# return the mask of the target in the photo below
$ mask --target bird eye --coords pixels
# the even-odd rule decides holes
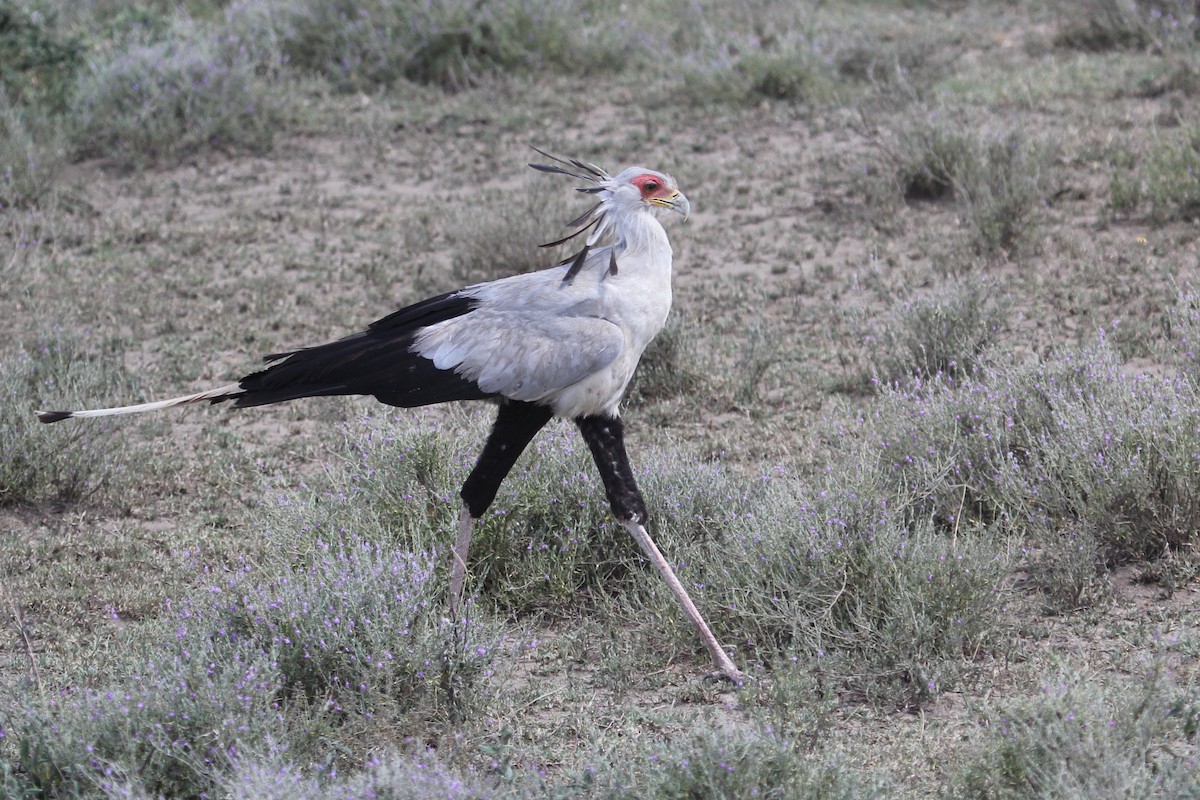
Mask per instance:
[[[649,194],[657,191],[660,187],[659,183],[653,180],[648,180],[643,185],[643,192]]]

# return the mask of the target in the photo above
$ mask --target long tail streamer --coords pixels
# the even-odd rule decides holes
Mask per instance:
[[[71,418],[96,417],[129,414],[147,412],[204,402],[216,403],[233,398],[245,393],[240,384],[234,383],[207,391],[160,401],[112,408],[72,411],[37,411],[38,420],[44,423],[52,423]]]

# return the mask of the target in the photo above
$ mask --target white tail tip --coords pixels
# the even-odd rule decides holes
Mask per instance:
[[[244,394],[245,390],[239,384],[235,383],[207,391],[155,402],[111,408],[75,411],[37,411],[37,416],[40,422],[48,424],[71,418],[110,416],[146,412],[203,402],[217,402]]]

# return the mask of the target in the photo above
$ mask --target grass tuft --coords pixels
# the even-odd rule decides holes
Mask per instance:
[[[1122,49],[1145,49],[1152,40],[1152,33],[1148,24],[1148,19],[1141,9],[1137,0],[1087,0],[1077,13],[1072,13],[1054,37],[1055,46],[1090,51],[1104,51]]]
[[[1178,140],[1162,143],[1152,151],[1145,166],[1145,197],[1151,205],[1151,214],[1154,220],[1160,224],[1174,220],[1192,221],[1200,216],[1200,127],[1193,126],[1184,130]]]
[[[688,561],[703,564],[704,603],[721,610],[718,626],[728,641],[744,641],[755,658],[775,668],[798,659],[853,696],[886,707],[912,708],[959,684],[975,656],[996,649],[1005,599],[1001,589],[1008,559],[989,537],[975,535],[956,539],[939,533],[930,520],[906,522],[907,510],[895,502],[867,470],[832,474],[824,485],[799,495],[772,493],[703,556],[689,555]]]
[[[354,800],[358,798],[403,798],[407,800],[477,800],[498,795],[486,791],[475,776],[449,767],[438,755],[435,749],[411,756],[393,753],[373,756],[361,770],[347,776],[332,773],[318,776],[281,754],[274,757],[239,763],[235,774],[225,783],[231,800]]]
[[[693,57],[685,74],[685,92],[703,102],[723,102],[735,104],[753,104],[768,100],[796,103],[808,102],[827,95],[836,77],[833,70],[820,56],[811,40],[800,36],[765,46],[755,39],[741,45],[729,44],[717,53]]]
[[[784,6],[749,1],[722,8],[703,8],[699,3],[686,8],[680,28],[672,36],[671,48],[683,55],[684,91],[700,103],[756,104],[765,101],[804,103],[829,97],[839,78],[829,44],[813,22],[814,10],[807,2]]]
[[[699,337],[698,326],[689,318],[677,310],[669,317],[665,326],[651,342],[643,354],[624,405],[632,407],[648,402],[654,402],[674,397],[689,397],[701,391],[705,381],[704,377],[697,367],[697,342]]]
[[[876,386],[889,386],[916,378],[926,380],[944,376],[958,378],[977,373],[986,360],[986,356],[1006,329],[1010,303],[992,284],[975,282],[952,283],[928,296],[906,301],[883,316],[861,335],[869,367],[866,380]]]
[[[1165,336],[1162,345],[1162,355],[1165,361],[1187,377],[1194,384],[1200,384],[1200,291],[1193,286],[1188,285],[1179,291],[1176,302],[1167,312],[1165,323]]]
[[[1109,184],[1109,207],[1114,214],[1121,215],[1127,215],[1133,213],[1142,202],[1144,191],[1141,180],[1133,171],[1115,167],[1111,174]]]
[[[1103,339],[1096,345],[1040,364],[1011,367],[986,367],[976,376],[958,381],[948,379],[888,391],[860,433],[875,444],[887,482],[918,511],[949,532],[968,526],[999,526],[999,530],[1037,541],[1070,533],[1086,546],[1093,536],[1100,568],[1152,559],[1194,547],[1200,520],[1194,460],[1200,446],[1197,386],[1187,379],[1126,374],[1111,347]],[[1077,586],[1088,572],[1074,556],[1060,560]]]
[[[894,187],[889,190],[907,201],[954,199],[969,233],[968,243],[973,250],[987,256],[1011,255],[1028,240],[1037,222],[1037,212],[1045,196],[1050,175],[1052,151],[1042,143],[1031,140],[1020,132],[964,131],[963,122],[944,112],[916,109],[899,129],[894,142],[879,142],[885,158],[891,164],[879,173]]]
[[[567,253],[566,248],[575,245],[571,251],[578,249],[577,239],[565,246],[541,249],[540,244],[556,240],[562,236],[561,220],[555,218],[562,214],[560,197],[553,191],[549,191],[546,180],[528,179],[516,190],[487,190],[478,200],[479,205],[463,209],[450,228],[450,242],[455,250],[450,272],[451,280],[458,286],[493,280],[509,275],[550,267],[560,262]],[[479,207],[493,209],[496,213],[478,214]]]
[[[771,730],[737,731],[703,730],[662,741],[643,742],[618,758],[607,758],[602,766],[584,768],[562,788],[572,797],[610,799],[640,796],[677,800],[725,797],[803,797],[815,800],[847,800],[877,796],[883,786],[868,785],[844,765],[806,756],[802,746]]]
[[[975,141],[959,125],[944,120],[938,112],[929,112],[926,116],[914,119],[910,117],[907,124],[898,131],[896,144],[891,154],[896,184],[903,198],[910,201],[951,199],[959,178],[969,170],[977,157]]]
[[[107,365],[120,360],[111,349],[98,357],[87,349],[83,340],[60,334],[35,341],[0,361],[0,396],[5,398],[8,411],[0,420],[0,506],[43,503],[75,503],[97,494],[114,474],[120,471],[127,448],[115,427],[102,422],[80,425],[65,422],[50,427],[38,422],[34,414],[35,405],[48,402],[78,408],[84,401],[130,391],[128,378]]]
[[[1162,51],[1188,52],[1194,48],[1200,31],[1200,21],[1195,4],[1187,0],[1086,0],[1071,11],[1064,19],[1053,41],[1057,46],[1088,51],[1141,50],[1152,48]]]
[[[572,425],[552,422],[530,445],[500,489],[493,506],[476,526],[467,591],[507,614],[554,613],[577,608],[593,592],[598,598],[626,594],[631,583],[656,585],[652,573],[636,576],[642,556],[622,526],[610,516],[603,487],[587,446]],[[346,458],[323,482],[281,495],[264,509],[263,528],[297,531],[284,546],[312,553],[316,541],[335,541],[352,531],[376,531],[407,550],[428,551],[453,533],[461,502],[456,494],[471,467],[491,416],[485,413],[472,419],[457,415],[449,425],[452,435],[429,423],[415,422],[406,416],[365,420],[346,429]],[[634,469],[647,500],[654,534],[665,542],[717,542],[752,501],[756,484],[742,485],[718,466],[652,450],[635,454]]]
[[[1044,612],[1050,614],[1065,614],[1104,605],[1112,596],[1106,568],[1107,562],[1100,537],[1096,532],[1083,526],[1058,531],[1041,541],[1039,547],[1029,549],[1026,561],[1028,585],[1040,592],[1040,604]]]
[[[280,694],[287,697],[303,696],[308,703],[336,708],[340,713],[367,716],[385,712],[399,716],[423,701],[423,711],[447,713],[441,683],[449,668],[460,685],[481,672],[489,652],[477,623],[467,621],[456,627],[436,611],[444,600],[445,584],[434,578],[434,553],[414,553],[366,541],[343,540],[336,545],[318,541],[311,562],[264,582],[236,575],[221,586],[211,587],[210,609],[197,610],[194,604],[184,605],[177,613],[183,631],[198,617],[234,640],[248,640],[270,654],[279,671]],[[471,643],[469,648],[452,645],[455,640]]]
[[[76,797],[116,794],[124,788],[142,796],[196,796],[214,789],[251,743],[284,740],[285,724],[278,693],[278,672],[269,655],[226,640],[187,635],[183,632],[179,649],[148,661],[123,665],[126,680],[106,688],[71,690],[26,706],[16,724],[19,747],[18,767],[35,796]]]
[[[461,717],[463,700],[491,662],[496,640],[482,622],[453,623],[431,609],[441,600],[445,584],[434,579],[434,554],[417,554],[359,540],[317,549],[311,562],[272,564],[269,579],[258,579],[259,568],[243,561],[229,576],[179,601],[166,601],[167,612],[151,638],[142,630],[142,644],[119,656],[108,672],[121,677],[99,687],[74,689],[27,702],[14,719],[0,721],[0,729],[15,734],[21,780],[47,796],[82,796],[123,791],[152,796],[201,796],[221,788],[242,766],[285,757],[290,763],[313,763],[323,758],[328,739],[352,741],[377,725],[390,725],[408,715]],[[325,761],[330,775],[336,775],[336,763]]]
[[[1050,150],[1043,145],[1029,140],[1023,133],[1015,132],[982,137],[976,157],[966,161],[967,168],[959,172],[955,186],[956,195],[960,200],[971,235],[971,243],[976,251],[988,256],[1012,254],[1029,239],[1036,224],[1039,210],[1046,194],[1052,157]]]

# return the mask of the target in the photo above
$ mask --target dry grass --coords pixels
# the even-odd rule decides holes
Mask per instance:
[[[370,793],[422,797],[979,797],[1193,797],[1197,738],[1197,401],[1195,352],[1195,129],[1178,76],[1191,52],[1146,3],[1095,3],[1103,30],[1073,28],[1056,7],[1022,4],[696,4],[680,15],[564,1],[533,26],[519,4],[489,27],[476,20],[432,49],[309,3],[194,3],[185,10],[68,3],[2,46],[55,56],[78,46],[86,59],[5,68],[4,86],[53,76],[53,93],[8,93],[0,114],[0,151],[24,160],[0,178],[0,336],[0,536],[0,797],[348,797]],[[626,411],[631,451],[662,545],[754,684],[736,689],[701,682],[706,657],[653,575],[606,513],[596,474],[569,425],[552,426],[520,464],[481,531],[471,584],[477,627],[446,626],[440,606],[457,490],[490,420],[486,406],[393,414],[365,400],[310,401],[244,413],[212,408],[100,425],[45,428],[31,421],[35,406],[130,401],[199,389],[253,369],[258,355],[337,337],[431,291],[540,265],[529,249],[582,209],[565,183],[525,177],[530,143],[616,168],[635,162],[673,172],[694,204],[692,221],[668,223],[678,265],[674,321],[649,353]],[[162,78],[144,88],[169,103],[155,126],[137,126],[116,68]],[[270,103],[214,117],[223,96]],[[613,29],[632,44],[614,54]]]

